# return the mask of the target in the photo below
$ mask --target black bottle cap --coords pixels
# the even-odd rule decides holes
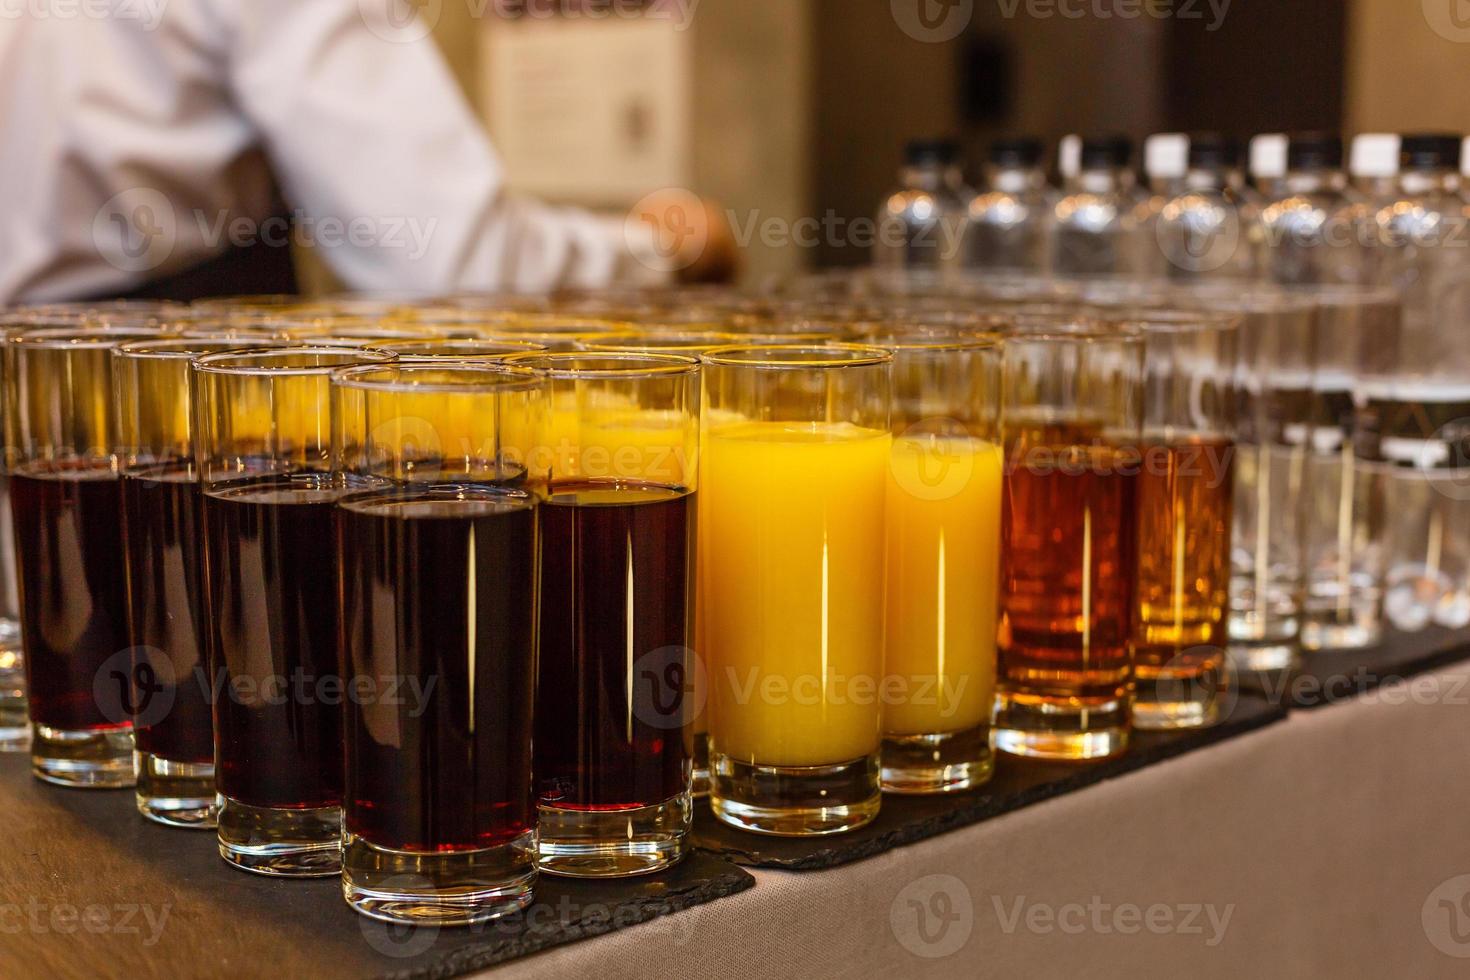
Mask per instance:
[[[958,163],[960,156],[958,144],[951,140],[926,138],[910,140],[905,147],[904,158],[907,165],[912,166],[941,165],[946,166]]]
[[[1341,169],[1343,162],[1343,142],[1340,134],[1324,132],[1291,133],[1288,141],[1287,170],[1320,169]]]
[[[1130,138],[1120,135],[1084,136],[1080,151],[1080,163],[1083,170],[1127,167],[1131,160],[1133,147]]]
[[[1447,169],[1458,169],[1461,157],[1462,139],[1457,135],[1442,133],[1415,133],[1402,136],[1400,144],[1400,170]]]
[[[1208,132],[1189,135],[1188,156],[1188,166],[1192,169],[1220,170],[1238,167],[1241,159],[1241,146],[1238,141],[1217,133]]]
[[[989,161],[995,165],[1005,167],[1035,167],[1041,162],[1044,152],[1043,141],[1032,137],[999,138],[992,143],[989,150]]]

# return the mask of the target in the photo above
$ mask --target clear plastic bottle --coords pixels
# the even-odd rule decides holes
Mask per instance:
[[[1288,140],[1286,173],[1275,192],[1263,205],[1261,225],[1264,242],[1265,277],[1281,285],[1358,284],[1365,280],[1363,251],[1348,215],[1359,197],[1350,190],[1343,166],[1343,144],[1340,135],[1327,133],[1293,134]]]
[[[1042,165],[1043,145],[1038,139],[1024,138],[996,140],[990,147],[982,190],[970,199],[963,246],[964,265],[967,269],[1033,273],[1041,271],[1045,256],[1046,214],[1055,202],[1055,193],[1048,185]]]
[[[1247,188],[1240,167],[1240,145],[1217,134],[1196,134],[1189,138],[1186,169],[1179,193],[1164,203],[1154,228],[1154,244],[1163,261],[1162,272],[1170,278],[1189,281],[1203,278],[1254,279],[1259,275],[1261,237],[1258,198]]]
[[[904,165],[899,174],[900,186],[885,197],[877,217],[877,239],[874,246],[874,265],[883,270],[939,272],[959,266],[961,237],[972,191],[965,185],[957,144],[942,140],[915,140],[906,145]]]
[[[1403,335],[1390,369],[1364,393],[1379,459],[1389,474],[1385,617],[1399,629],[1413,630],[1432,624],[1456,628],[1470,624],[1470,330],[1470,237],[1460,171],[1461,139],[1447,134],[1409,134],[1401,139],[1397,198],[1378,210],[1376,223],[1383,260],[1378,269],[1380,281],[1398,290],[1403,300]]]
[[[1361,282],[1376,283],[1382,280],[1382,265],[1385,258],[1378,222],[1379,211],[1397,199],[1397,181],[1399,169],[1400,138],[1397,134],[1365,133],[1354,137],[1351,146],[1348,172],[1357,199],[1348,205],[1342,219],[1352,228],[1355,239],[1363,250]]]
[[[1061,196],[1053,207],[1047,235],[1048,268],[1059,276],[1111,276],[1136,274],[1146,271],[1146,254],[1140,232],[1139,216],[1143,197],[1130,167],[1133,143],[1124,136],[1088,137],[1081,141],[1078,173],[1067,179]]]

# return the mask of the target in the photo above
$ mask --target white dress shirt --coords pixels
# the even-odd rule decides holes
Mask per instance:
[[[542,290],[557,286],[598,286],[620,278],[657,278],[657,259],[622,221],[514,197],[506,191],[503,167],[431,40],[382,0],[0,0],[0,303],[48,301],[125,292],[253,241],[312,240],[328,266],[353,290],[438,293],[461,290]],[[296,221],[296,230],[273,220],[273,174]]]

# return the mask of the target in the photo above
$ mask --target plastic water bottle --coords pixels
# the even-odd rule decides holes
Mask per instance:
[[[1045,257],[1046,214],[1055,202],[1055,193],[1049,186],[1042,166],[1043,144],[1035,138],[999,139],[990,146],[981,190],[970,200],[963,240],[964,265],[968,269],[1034,273],[1040,270]]]
[[[1132,144],[1125,136],[1085,137],[1079,142],[1077,174],[1066,179],[1061,196],[1053,207],[1047,235],[1048,268],[1061,276],[1111,276],[1135,274],[1146,271],[1147,257],[1139,232],[1142,196],[1131,168]]]
[[[1245,186],[1238,144],[1217,134],[1200,134],[1189,137],[1186,169],[1177,194],[1164,203],[1154,228],[1155,245],[1163,260],[1162,272],[1172,279],[1193,280],[1209,277],[1249,280],[1258,277],[1261,236],[1257,196]]]
[[[906,145],[904,165],[899,174],[899,187],[886,196],[880,208],[877,221],[877,239],[874,246],[874,265],[885,270],[941,271],[959,266],[961,238],[972,192],[964,183],[958,147],[952,142],[941,140],[915,140]]]
[[[1288,138],[1286,174],[1261,209],[1266,277],[1282,285],[1359,284],[1365,280],[1363,251],[1352,225],[1351,210],[1358,198],[1349,188],[1343,165],[1343,144],[1340,135],[1327,133],[1303,133]]]
[[[1251,185],[1263,199],[1276,198],[1286,172],[1288,137],[1281,133],[1267,133],[1253,137],[1249,146],[1249,174]]]

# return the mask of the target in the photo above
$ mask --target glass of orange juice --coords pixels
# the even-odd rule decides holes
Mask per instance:
[[[867,824],[879,810],[885,564],[885,503],[892,442],[889,413],[892,354],[876,346],[731,346],[706,352],[702,481],[706,531],[705,593],[712,810],[727,824],[760,833],[800,836],[842,832]]]
[[[986,783],[994,770],[989,730],[995,685],[1002,462],[999,434],[1000,344],[995,336],[904,332],[874,341],[893,352],[892,444],[887,479],[887,566],[882,764],[882,789],[898,793],[936,793],[961,791]]]

